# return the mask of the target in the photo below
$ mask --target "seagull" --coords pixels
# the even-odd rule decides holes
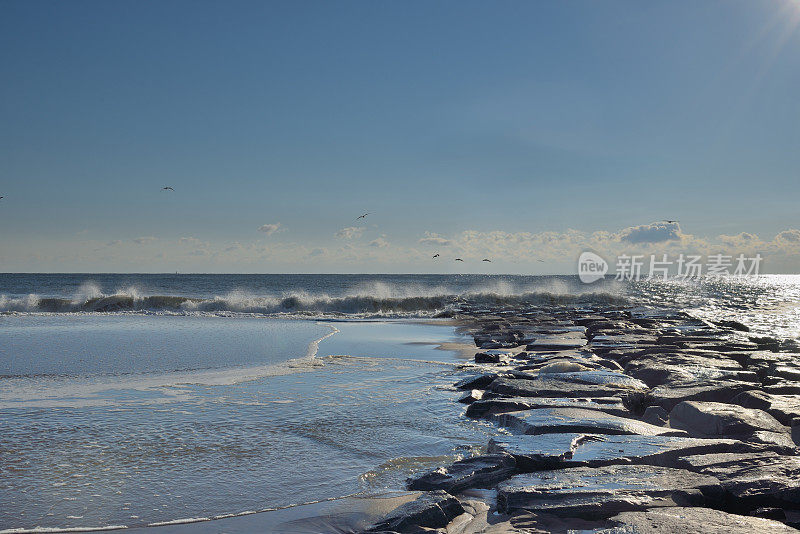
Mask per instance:
[[[460,258],[455,258],[455,261],[459,261],[463,262],[464,260]]]
[[[662,221],[665,222],[669,224],[677,223],[680,221],[674,220],[666,220]]]
[[[544,262],[544,260],[540,259],[536,260],[539,262]]]
[[[434,256],[433,254],[433,258],[436,258],[440,256],[437,252]],[[1,196],[0,198],[2,198]]]
[[[0,199],[3,199],[4,197],[5,196],[0,196]]]
[[[172,187],[168,186],[162,188],[162,191],[174,191],[174,189]]]
[[[486,262],[492,262],[490,261],[492,260],[485,258],[481,261]]]
[[[361,215],[356,218],[356,220],[362,219],[369,215],[371,213],[366,213],[362,215]]]

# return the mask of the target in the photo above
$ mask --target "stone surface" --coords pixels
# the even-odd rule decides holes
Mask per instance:
[[[559,433],[570,432],[605,434],[635,434],[652,436],[657,435],[670,435],[677,436],[686,435],[685,431],[677,429],[656,426],[637,420],[613,415],[598,411],[578,408],[539,408],[530,410],[499,414],[494,417],[501,425],[525,434]]]
[[[454,388],[464,390],[481,389],[485,389],[486,386],[499,376],[495,373],[488,373],[475,376],[469,376],[455,383]]]
[[[459,398],[458,402],[466,404],[470,404],[480,400],[483,398],[484,392],[481,390],[473,389],[460,398]]]
[[[622,388],[605,385],[588,384],[550,378],[551,375],[542,375],[544,376],[530,379],[514,378],[497,378],[485,388],[501,395],[514,396],[539,397],[612,397],[631,390],[628,388]]]
[[[526,350],[531,351],[556,351],[578,349],[586,345],[587,339],[578,333],[576,335],[538,336],[532,341],[527,344]]]
[[[401,505],[367,530],[367,532],[392,531],[401,533],[410,532],[421,532],[419,527],[436,528],[445,527],[452,519],[464,513],[464,509],[457,499],[444,491],[434,491],[421,494],[416,500]]]
[[[645,410],[642,416],[642,421],[658,426],[664,426],[668,423],[669,417],[668,412],[659,406],[648,406]]]
[[[503,511],[525,510],[562,516],[581,517],[608,517],[624,511],[637,511],[657,506],[700,505],[717,500],[721,495],[720,483],[716,478],[679,469],[650,466],[609,466],[597,468],[579,467],[567,469],[543,471],[516,476],[498,486],[498,508]]]
[[[741,407],[737,405],[714,402],[692,401],[680,402],[671,412],[669,420],[672,427],[686,430],[690,435],[698,437],[742,436],[751,434],[758,431],[785,433],[789,430],[773,417],[762,410]]]
[[[729,534],[776,533],[795,533],[800,531],[774,520],[737,515],[702,507],[670,507],[666,508],[654,508],[641,512],[623,512],[609,519],[617,526],[618,530],[599,530],[597,534],[605,533],[652,534],[679,533],[684,534],[698,534],[721,533]]]
[[[409,490],[444,490],[450,493],[456,493],[468,488],[484,488],[489,487],[515,474],[515,460],[511,455],[495,454],[474,457],[458,461],[446,467],[442,467],[418,477],[407,480],[407,486]]]
[[[708,474],[720,480],[722,487],[730,496],[741,504],[751,508],[764,507],[797,507],[800,502],[800,456],[785,456],[772,453],[759,454],[715,454],[684,457],[679,463],[687,469],[703,474]]]
[[[730,401],[733,403],[748,408],[760,409],[768,413],[774,417],[785,426],[790,426],[792,419],[800,416],[800,395],[776,395],[758,390],[753,390],[739,394]]]
[[[649,404],[661,406],[669,412],[679,403],[685,401],[703,401],[727,403],[738,394],[753,389],[753,383],[726,380],[705,382],[671,384],[654,388],[649,394],[650,398]]]
[[[668,436],[610,435],[575,433],[550,434],[495,437],[489,442],[489,452],[495,454],[509,454],[515,458],[519,470],[526,471],[581,466],[595,467],[619,464],[644,464],[671,467],[686,467],[677,461],[684,456],[727,452],[745,453],[760,450],[758,446],[728,439],[704,439]]]
[[[475,418],[492,416],[496,414],[530,409],[556,407],[592,409],[618,415],[625,415],[629,413],[623,404],[620,398],[613,397],[597,398],[569,398],[561,397],[557,398],[545,397],[501,397],[489,399],[482,399],[471,404],[467,409],[467,416]]]

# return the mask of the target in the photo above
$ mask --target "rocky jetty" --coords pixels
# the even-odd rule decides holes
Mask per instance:
[[[728,319],[709,323],[681,312],[637,309],[582,309],[556,307],[536,310],[490,309],[463,311],[459,319],[476,344],[474,363],[464,367],[467,376],[454,385],[456,400],[466,405],[465,417],[483,419],[506,430],[488,443],[484,453],[409,479],[407,489],[422,491],[418,499],[400,507],[370,529],[374,532],[440,532],[444,533],[559,532],[578,530],[589,532],[798,532],[800,525],[800,389],[800,350],[795,342],[752,336],[746,326]]]

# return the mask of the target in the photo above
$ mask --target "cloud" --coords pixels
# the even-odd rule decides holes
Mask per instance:
[[[180,244],[194,246],[206,246],[209,244],[194,237],[182,237],[178,240]]]
[[[137,244],[145,244],[153,242],[157,240],[158,238],[151,236],[146,236],[142,237],[134,238],[132,241]]]
[[[352,239],[361,237],[362,234],[366,227],[345,227],[335,233],[334,236],[341,239]]]
[[[430,245],[447,246],[451,244],[450,240],[443,237],[436,233],[429,232],[425,232],[425,237],[421,238],[419,241],[420,244]]]
[[[383,237],[379,237],[374,240],[370,242],[369,242],[368,246],[376,248],[385,248],[389,246],[389,244],[387,240]]]
[[[619,240],[635,244],[650,243],[661,243],[681,239],[681,230],[678,223],[659,222],[626,228],[619,232]]]
[[[285,230],[285,228],[282,228],[281,223],[277,222],[279,223],[265,224],[259,227],[258,231],[265,233],[269,236],[277,232]]]
[[[800,245],[800,230],[794,229],[790,229],[781,232],[776,235],[775,239],[776,243],[781,244],[792,246]]]

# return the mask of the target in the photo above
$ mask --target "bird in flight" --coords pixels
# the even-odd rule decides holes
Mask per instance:
[[[440,256],[437,252],[436,254],[433,255],[433,258],[436,258]],[[2,198],[1,196],[0,198]]]
[[[174,191],[174,189],[172,187],[168,186],[162,188],[162,191]]]
[[[674,220],[665,220],[663,221],[669,224],[677,223],[680,221]]]
[[[544,260],[540,259],[536,260],[539,262],[544,262]]]
[[[356,218],[356,220],[362,219],[369,215],[371,213],[366,213],[362,215],[361,215]]]
[[[3,199],[5,197],[1,196],[0,195],[0,199]]]
[[[459,261],[463,262],[464,260],[460,258],[455,258],[455,261]]]
[[[491,260],[487,258],[485,258],[481,261],[486,262],[491,262]]]

